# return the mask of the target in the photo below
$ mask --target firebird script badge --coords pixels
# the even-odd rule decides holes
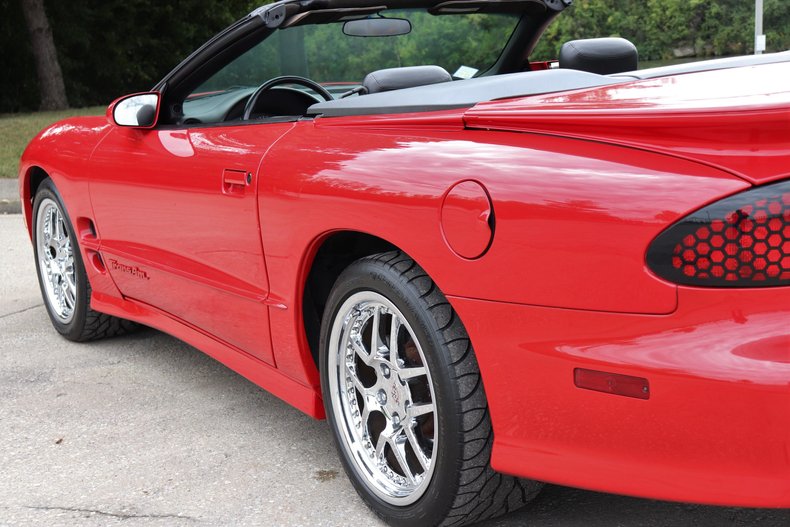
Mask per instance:
[[[109,259],[112,270],[116,270],[130,274],[135,277],[147,280],[150,280],[150,276],[146,272],[140,268],[136,266],[132,266],[121,263],[114,259]]]

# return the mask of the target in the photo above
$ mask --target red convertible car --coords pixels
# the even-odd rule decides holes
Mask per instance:
[[[48,127],[29,145],[21,161],[20,187],[44,300],[55,329],[77,342],[122,333],[141,323],[180,337],[314,418],[328,418],[347,475],[370,508],[393,525],[463,525],[513,510],[536,496],[542,482],[669,500],[762,507],[790,507],[790,53],[780,53],[638,70],[636,47],[621,38],[578,40],[564,44],[557,63],[530,62],[530,54],[543,30],[570,0],[287,0],[260,7],[206,43],[147,93],[118,98],[102,118],[73,118]]]

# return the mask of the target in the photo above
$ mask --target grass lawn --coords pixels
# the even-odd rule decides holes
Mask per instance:
[[[50,124],[67,117],[86,115],[101,115],[105,113],[106,107],[92,107],[86,108],[52,112],[44,112],[21,114],[0,114],[0,178],[16,178],[18,174],[18,161],[30,140],[42,129]]]

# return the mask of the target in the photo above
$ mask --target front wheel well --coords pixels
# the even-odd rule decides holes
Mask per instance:
[[[332,233],[322,243],[318,249],[312,263],[304,288],[302,302],[302,311],[305,332],[312,356],[318,368],[318,361],[320,330],[321,322],[328,297],[338,277],[351,263],[363,257],[398,249],[396,246],[378,237],[360,232],[348,231]]]
[[[32,166],[27,171],[25,175],[27,181],[23,181],[23,194],[22,210],[28,230],[29,235],[32,237],[33,220],[32,217],[32,206],[37,192],[43,182],[50,178],[49,174],[43,169],[37,166]]]
[[[30,169],[28,179],[28,184],[27,186],[29,194],[27,196],[31,201],[35,199],[35,195],[39,187],[43,181],[49,178],[49,175],[40,167],[35,166]]]

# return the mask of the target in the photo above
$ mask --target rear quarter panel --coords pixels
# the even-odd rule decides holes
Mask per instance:
[[[278,367],[299,370],[299,344],[292,335],[302,335],[299,300],[312,257],[325,236],[339,230],[359,231],[383,238],[411,255],[430,274],[445,294],[504,302],[585,310],[659,314],[671,313],[677,306],[676,287],[655,277],[643,264],[647,244],[670,223],[704,204],[747,187],[747,183],[710,167],[668,156],[598,143],[523,133],[468,131],[445,118],[443,125],[419,127],[380,118],[334,118],[301,123],[269,153],[262,165],[259,202],[263,240],[273,295],[291,308],[271,314]],[[449,188],[463,180],[474,180],[487,187],[495,211],[495,238],[486,254],[472,261],[456,255],[445,242],[440,224],[441,203]]]

